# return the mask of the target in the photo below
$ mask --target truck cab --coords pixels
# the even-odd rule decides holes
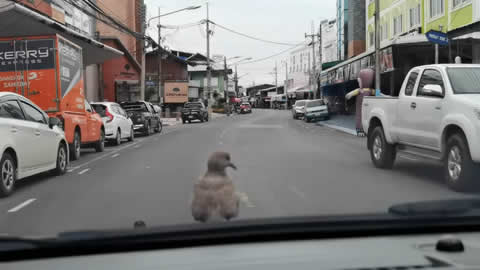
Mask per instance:
[[[368,135],[367,145],[374,165],[380,168],[392,168],[397,152],[407,155],[412,155],[441,161],[444,165],[444,176],[447,185],[456,190],[469,190],[475,183],[475,176],[480,170],[480,143],[479,139],[480,131],[480,65],[452,64],[439,64],[416,67],[410,70],[403,83],[398,97],[385,96],[379,97],[365,97],[362,109],[362,124]]]

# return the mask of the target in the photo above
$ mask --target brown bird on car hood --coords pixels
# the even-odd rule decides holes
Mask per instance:
[[[208,161],[207,171],[205,175],[196,182],[194,186],[194,196],[191,207],[192,215],[195,221],[206,222],[215,215],[219,215],[222,219],[229,220],[237,216],[239,211],[239,198],[235,190],[233,182],[226,173],[226,168],[230,167],[236,170],[236,166],[230,161],[230,154],[225,152],[214,152],[210,157]]]

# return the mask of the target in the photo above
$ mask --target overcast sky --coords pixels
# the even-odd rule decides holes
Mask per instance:
[[[311,32],[311,24],[313,20],[317,28],[320,20],[335,18],[335,12],[336,0],[213,0],[209,1],[210,20],[239,32],[264,39],[278,42],[295,44],[305,41],[304,32]],[[211,55],[217,54],[226,55],[227,58],[237,56],[250,57],[254,60],[269,56],[288,49],[289,46],[271,44],[249,39],[226,31],[218,27],[212,26],[214,33],[211,39]],[[145,0],[147,7],[147,19],[157,15],[159,6],[162,14],[189,6],[196,5],[202,5],[200,9],[184,11],[161,18],[161,25],[181,25],[198,22],[206,18],[205,0],[181,0],[169,1]],[[270,74],[275,66],[275,59],[278,63],[278,82],[282,85],[285,78],[285,66],[280,63],[287,58],[288,52],[272,59],[250,64],[238,65],[238,72],[240,77],[240,85],[247,87],[253,84],[268,83],[274,83],[274,75]],[[163,43],[173,49],[206,54],[206,42],[205,25],[175,30],[171,29],[162,29]],[[153,20],[146,32],[153,38],[157,38],[156,24],[158,20]],[[229,62],[234,63],[236,59]]]

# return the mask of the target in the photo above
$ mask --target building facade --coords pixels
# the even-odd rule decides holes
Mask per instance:
[[[337,26],[337,60],[345,60],[348,55],[348,17],[349,19],[348,6],[349,0],[337,0],[336,12]]]
[[[362,0],[355,0],[349,1],[348,14],[348,58],[350,58],[360,54],[365,51],[365,11],[365,2]]]
[[[322,32],[321,36],[322,38],[322,63],[326,63],[335,61],[339,60],[338,55],[338,27],[337,20],[333,19],[322,24],[321,30]]]

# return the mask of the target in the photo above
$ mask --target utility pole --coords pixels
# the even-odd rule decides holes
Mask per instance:
[[[286,101],[285,108],[286,109],[288,109],[288,96],[287,92],[288,78],[288,60],[285,60],[285,75],[284,92]]]
[[[322,56],[323,58],[322,45],[323,38],[322,35],[322,22],[324,22],[323,20],[319,25],[319,33],[318,35],[319,39],[318,43],[319,42],[319,71],[318,73],[320,79],[321,75],[323,62]],[[323,98],[323,94],[321,90],[321,83],[318,84],[319,90],[320,98]],[[315,59],[314,60],[315,62]]]
[[[141,61],[141,81],[140,96],[140,100],[145,100],[145,78],[146,76],[145,71],[146,65],[145,67],[146,55],[145,44],[146,40],[142,40],[141,49],[142,56]],[[146,30],[145,24],[141,25],[143,26],[142,33],[145,34],[145,28]]]
[[[375,53],[375,89],[379,92],[381,87],[380,72],[380,34],[379,36],[380,28],[379,30],[380,24],[380,0],[375,0]]]
[[[312,48],[312,58],[313,56],[312,70],[310,74],[310,82],[312,89],[314,93],[314,98],[316,98],[316,93],[314,80],[315,78],[316,65],[315,56],[315,37],[317,36],[319,36],[314,33],[314,24],[312,20],[312,34],[309,35],[305,33],[305,38],[311,37],[312,39],[312,44],[311,42]]]
[[[277,60],[275,63],[275,82],[276,92],[277,96],[279,94],[278,91],[278,75]]]
[[[207,72],[206,70],[207,78],[207,99],[209,100],[208,104],[209,108],[212,104],[211,103],[211,96],[212,98],[211,91],[211,75],[210,56],[210,41],[209,14],[209,4],[207,1],[206,6],[207,13],[206,26],[206,33],[207,39],[206,43],[207,51]]]
[[[158,7],[158,26],[157,24],[158,32],[158,49],[157,53],[158,59],[158,71],[157,75],[158,79],[158,93],[160,104],[161,106],[163,103],[162,82],[161,75],[162,77],[162,59],[163,49],[161,45],[161,26],[160,22],[161,14],[160,7]]]
[[[234,85],[235,89],[236,97],[238,97],[239,93],[238,84],[238,80],[237,65],[235,65],[235,72],[234,79],[235,87]]]
[[[439,62],[439,44],[435,43],[435,64],[438,64]],[[443,26],[441,25],[439,25],[439,31],[442,32]]]

